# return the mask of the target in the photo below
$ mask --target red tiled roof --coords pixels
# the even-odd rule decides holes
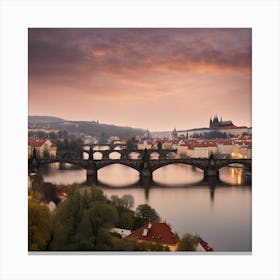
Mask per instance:
[[[154,242],[162,243],[166,244],[175,245],[179,240],[178,236],[174,234],[171,230],[170,226],[165,223],[155,222],[151,222],[146,224],[130,234],[127,238],[133,238],[139,240]],[[147,232],[146,236],[145,232]],[[149,227],[150,224],[150,229]]]
[[[40,147],[49,139],[37,138],[29,138],[28,141],[28,146],[35,147]],[[56,147],[56,145],[57,144],[51,143],[50,147]]]
[[[183,143],[178,146],[188,146],[188,144]]]
[[[190,149],[199,148],[214,147],[218,146],[216,144],[216,143],[209,141],[204,141],[206,142],[194,143],[188,144],[188,145]]]
[[[204,249],[206,251],[213,251],[213,248],[209,246],[207,242],[206,242],[200,238],[200,241],[199,241],[201,245]]]
[[[216,139],[215,142],[219,144],[228,145],[232,145],[233,143],[233,141],[228,139]]]
[[[37,139],[31,138],[29,138],[28,141],[28,146],[36,147],[40,147],[45,143],[47,139],[35,138]]]

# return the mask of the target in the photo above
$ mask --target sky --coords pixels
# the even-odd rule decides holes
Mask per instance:
[[[148,129],[154,131],[189,129],[209,126],[209,119],[217,114],[224,120],[230,120],[236,125],[251,126],[251,109],[252,89],[251,85],[252,67],[252,36],[250,28],[141,28],[30,28],[28,32],[28,91],[29,115],[43,115],[59,117],[69,120],[80,120],[90,121],[97,120],[102,123]]]

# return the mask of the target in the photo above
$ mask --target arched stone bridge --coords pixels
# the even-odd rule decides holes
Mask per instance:
[[[95,149],[91,147],[89,150],[83,150],[83,153],[87,153],[89,156],[89,160],[92,156],[93,159],[95,154],[101,154],[102,156],[102,160],[110,159],[110,155],[114,153],[116,153],[120,154],[120,158],[123,159],[129,159],[132,154],[137,154],[140,159],[145,155],[146,155],[150,158],[150,160],[153,155],[158,155],[159,158],[166,158],[169,156],[175,156],[177,151],[176,149],[151,149],[147,150],[129,149],[111,149],[105,150]]]
[[[29,170],[38,170],[39,166],[57,162],[64,163],[68,163],[79,166],[87,170],[87,183],[96,183],[98,179],[97,176],[97,171],[102,168],[114,164],[121,164],[137,170],[140,175],[140,180],[152,180],[152,176],[154,171],[164,166],[172,164],[187,164],[201,169],[204,173],[204,178],[206,181],[209,176],[214,176],[219,177],[219,169],[230,164],[241,164],[247,169],[251,170],[251,159],[220,159],[216,158],[212,155],[208,158],[184,158],[180,159],[174,158],[168,158],[168,154],[176,152],[176,150],[120,150],[121,158],[119,159],[110,159],[108,155],[116,150],[98,151],[91,149],[88,152],[89,158],[84,160],[82,154],[78,154],[70,151],[63,153],[58,153],[58,157],[47,159],[45,158],[41,159],[37,158],[36,151],[34,148],[33,154],[28,163]],[[129,153],[136,152],[140,155],[140,159],[133,159],[129,158]],[[104,156],[99,160],[94,159],[94,153],[99,152]],[[155,152],[159,154],[159,159],[151,159],[151,155]]]

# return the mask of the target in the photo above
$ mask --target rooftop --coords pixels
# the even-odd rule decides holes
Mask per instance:
[[[138,240],[140,240],[152,242],[157,242],[172,245],[174,245],[179,242],[179,237],[171,231],[171,229],[169,225],[164,222],[163,223],[159,222],[149,222],[135,231],[131,233],[128,237],[129,238],[134,238]]]
[[[50,147],[56,147],[56,145],[55,144],[50,142],[50,140],[49,139],[41,138],[28,138],[28,146],[35,147],[40,147],[47,141],[49,141],[48,143],[50,143]]]

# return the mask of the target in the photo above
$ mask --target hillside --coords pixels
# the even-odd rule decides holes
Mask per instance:
[[[61,118],[54,117],[50,116],[28,116],[28,122],[31,123],[36,123],[41,122],[39,123],[43,122],[41,123],[48,122],[48,123],[55,122],[63,122],[65,121]]]
[[[89,135],[97,137],[101,139],[107,138],[110,136],[117,136],[121,138],[125,138],[127,139],[131,138],[136,135],[142,135],[145,133],[145,129],[118,126],[107,124],[101,124],[94,121],[70,121],[59,118],[48,116],[29,116],[28,121],[29,125],[56,128],[67,131],[69,133],[80,135],[80,134]]]

